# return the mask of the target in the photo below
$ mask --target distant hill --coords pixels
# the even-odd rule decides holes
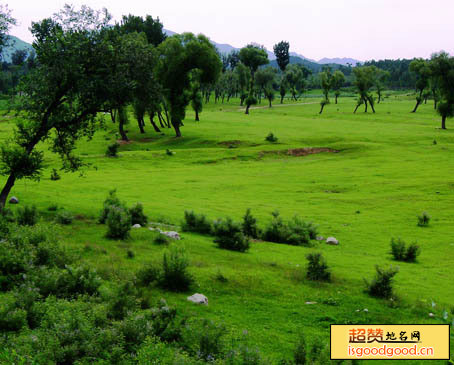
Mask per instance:
[[[318,73],[318,72],[322,71],[323,66],[327,66],[326,65],[330,66],[333,70],[338,68],[340,66],[337,64],[327,64],[323,65],[305,58],[298,57],[294,56],[290,56],[290,64],[301,64],[303,65],[314,73]],[[276,60],[272,60],[274,61],[270,61],[270,65],[278,69],[278,65]]]
[[[348,66],[348,64],[352,64],[350,65],[355,66],[358,64],[361,64],[361,61],[356,60],[351,58],[323,58],[317,62],[320,64],[324,64],[322,65],[329,64],[337,64],[341,65]]]
[[[13,53],[17,50],[26,50],[29,54],[33,49],[33,48],[31,44],[25,42],[14,36],[8,36],[8,46],[4,47],[2,51],[2,61],[11,62],[11,57]]]

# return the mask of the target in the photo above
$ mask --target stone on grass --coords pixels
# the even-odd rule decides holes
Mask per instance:
[[[317,236],[316,239],[318,241],[322,241],[326,239],[322,236]]]
[[[19,203],[19,199],[17,197],[13,196],[12,196],[9,201],[10,204],[17,204]]]
[[[308,301],[304,303],[307,305],[313,305],[318,303],[313,301],[312,301]]]
[[[197,304],[208,305],[208,298],[202,294],[196,293],[194,295],[187,297],[187,300]]]
[[[329,237],[326,239],[326,243],[332,245],[339,245],[339,241],[334,237]]]
[[[178,232],[172,231],[160,231],[160,233],[169,237],[176,240],[180,240],[181,238]]]
[[[139,224],[135,224],[131,227],[134,228],[141,228],[141,225]]]

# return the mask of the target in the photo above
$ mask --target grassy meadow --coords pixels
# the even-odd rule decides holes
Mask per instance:
[[[62,174],[61,180],[51,181],[51,169],[60,166],[59,158],[44,145],[46,168],[40,181],[18,181],[10,194],[18,197],[21,205],[36,205],[43,220],[52,220],[55,213],[46,209],[54,203],[77,216],[70,226],[59,226],[58,233],[64,245],[79,255],[79,260],[95,268],[104,279],[130,279],[147,262],[161,262],[164,247],[152,243],[157,233],[144,228],[132,230],[132,237],[124,242],[105,238],[106,227],[97,223],[97,218],[109,191],[115,188],[120,199],[130,205],[141,201],[150,221],[180,225],[185,209],[206,214],[209,219],[231,217],[239,221],[249,207],[262,228],[271,220],[271,213],[277,209],[285,219],[297,215],[318,225],[319,234],[325,237],[334,236],[340,241],[339,247],[317,242],[312,248],[256,241],[246,254],[216,248],[212,237],[183,232],[178,245],[184,245],[189,255],[196,284],[186,293],[173,293],[149,287],[149,297],[157,300],[164,298],[184,315],[207,318],[224,324],[228,331],[227,341],[235,341],[247,335],[248,343],[274,362],[291,354],[302,332],[311,344],[317,339],[328,344],[330,324],[369,323],[452,323],[454,312],[454,242],[453,231],[454,195],[454,121],[448,120],[448,130],[442,130],[431,101],[421,105],[416,113],[410,113],[415,103],[414,96],[392,93],[376,107],[377,114],[364,114],[362,106],[354,115],[355,98],[342,96],[336,106],[333,99],[320,116],[319,92],[313,92],[305,98],[268,108],[266,99],[245,115],[236,98],[229,102],[204,104],[200,122],[194,122],[194,112],[188,108],[181,139],[175,139],[173,129],[164,129],[162,135],[153,131],[150,124],[146,124],[146,134],[141,134],[131,113],[128,127],[130,143],[122,144],[117,159],[104,156],[107,146],[118,139],[117,126],[105,115],[105,128],[97,132],[92,140],[78,143],[78,152],[89,165],[82,173]],[[364,279],[373,279],[376,264],[382,267],[400,266],[395,281],[396,300],[373,299],[366,294]],[[333,274],[333,283],[313,283],[305,278],[306,254],[321,251]],[[417,263],[395,262],[390,253],[390,239],[400,237],[407,242],[417,241],[422,248]],[[4,140],[11,136],[15,115],[0,116],[0,138]],[[196,306],[185,298],[197,292],[208,296],[209,306]],[[322,147],[334,151],[301,156],[288,150]],[[417,216],[426,210],[432,218],[429,227],[417,227]],[[265,138],[271,131],[279,140],[275,143],[266,142]],[[127,250],[134,251],[134,258],[127,258]],[[165,154],[168,148],[174,155]]]

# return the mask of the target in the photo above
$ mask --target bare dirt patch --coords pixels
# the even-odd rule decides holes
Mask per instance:
[[[239,140],[233,140],[229,141],[223,141],[218,143],[218,145],[224,146],[230,148],[234,148],[240,146],[242,142]]]
[[[128,145],[133,143],[133,141],[129,140],[130,141],[118,140],[117,139],[117,143],[121,145]]]
[[[297,157],[311,155],[311,154],[326,153],[324,152],[333,153],[339,153],[340,151],[329,148],[319,147],[309,147],[305,148],[302,148],[282,150],[266,151],[261,151],[259,154],[260,158],[266,155],[284,155]]]

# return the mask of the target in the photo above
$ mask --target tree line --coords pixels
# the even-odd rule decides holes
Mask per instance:
[[[296,102],[306,90],[311,71],[302,64],[290,64],[289,42],[281,41],[273,47],[279,69],[270,66],[267,54],[263,47],[251,44],[229,55],[220,55],[206,36],[187,33],[167,37],[158,18],[127,15],[112,27],[108,10],[96,11],[84,5],[79,10],[67,4],[60,12],[31,26],[34,54],[26,59],[23,53],[15,55],[13,65],[24,70],[12,94],[11,105],[19,115],[14,136],[0,147],[0,174],[9,176],[0,194],[0,207],[4,206],[9,193],[18,179],[39,179],[43,164],[43,152],[35,148],[40,143],[47,140],[52,151],[60,155],[65,171],[77,171],[83,163],[74,153],[77,140],[84,137],[91,138],[96,130],[105,122],[103,116],[107,114],[118,127],[122,140],[128,139],[124,126],[128,121],[127,108],[132,108],[140,130],[144,134],[146,115],[155,131],[160,132],[162,128],[174,128],[176,138],[180,136],[188,105],[192,106],[197,121],[204,102],[214,96],[216,102],[236,97],[249,115],[250,107],[265,98],[271,108],[277,91],[283,104],[286,96]],[[426,95],[426,91],[431,90],[444,129],[446,118],[453,117],[454,95],[454,59],[444,52],[433,56],[430,61],[414,60],[409,67],[415,75],[418,93],[416,109]],[[355,113],[361,104],[375,112],[375,103],[382,101],[382,94],[391,74],[373,65],[352,68],[353,82],[358,95]],[[330,92],[334,92],[336,104],[346,78],[343,72],[326,67],[317,75],[323,93],[320,114],[330,102]],[[15,21],[7,8],[0,8],[0,48],[4,46],[8,29]]]

